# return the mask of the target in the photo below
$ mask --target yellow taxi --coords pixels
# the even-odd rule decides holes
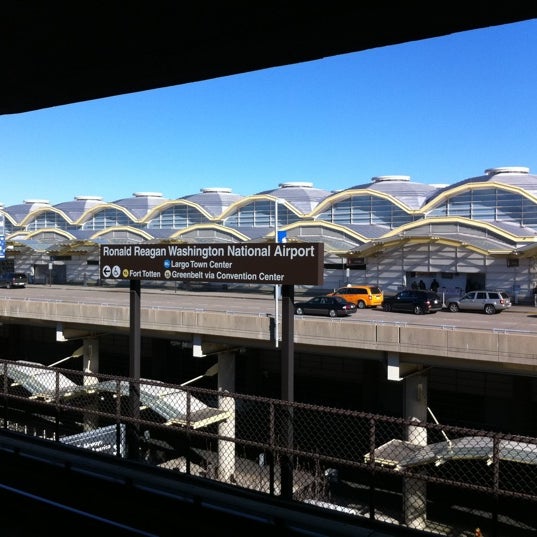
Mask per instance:
[[[339,296],[352,303],[356,304],[357,308],[361,309],[368,308],[373,308],[382,305],[384,299],[382,290],[378,286],[366,285],[354,285],[350,284],[340,288],[329,294],[329,296]]]

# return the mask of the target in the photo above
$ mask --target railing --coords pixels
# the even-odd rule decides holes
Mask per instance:
[[[155,381],[89,374],[24,362],[0,361],[3,428],[46,439],[136,460],[174,472],[194,475],[298,502],[302,502],[368,519],[442,535],[472,535],[478,526],[485,536],[537,536],[537,439],[403,419],[352,411],[169,384]]]

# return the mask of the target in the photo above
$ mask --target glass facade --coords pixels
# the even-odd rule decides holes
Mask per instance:
[[[225,219],[223,223],[226,227],[237,228],[249,227],[254,228],[275,228],[275,220],[276,204],[274,200],[257,200],[240,207],[230,216]],[[287,226],[298,221],[300,217],[281,204],[278,204],[278,227]]]
[[[210,220],[198,209],[189,205],[174,205],[174,206],[167,208],[147,223],[147,229],[183,229],[193,225],[205,223]]]
[[[111,227],[122,226],[127,226],[135,224],[124,212],[117,209],[110,208],[101,210],[92,215],[82,224],[81,229],[86,230],[104,230]]]
[[[497,221],[508,222],[537,230],[537,206],[534,201],[521,194],[495,188],[488,189],[475,189],[459,194],[453,195],[429,212],[429,216],[458,216],[480,221],[493,222]]]
[[[386,226],[392,229],[413,221],[413,217],[390,200],[371,195],[355,195],[341,201],[334,203],[329,209],[318,215],[316,219],[342,225],[356,224],[359,225],[377,225]]]

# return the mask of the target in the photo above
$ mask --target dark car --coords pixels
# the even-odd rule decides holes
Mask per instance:
[[[5,288],[25,288],[28,282],[27,274],[20,272],[12,272],[0,274],[0,287]]]
[[[421,290],[403,290],[392,296],[385,296],[382,307],[384,311],[405,312],[417,314],[435,313],[442,310],[443,305],[441,296],[431,291]]]
[[[326,315],[332,317],[346,316],[355,312],[357,308],[356,304],[351,303],[337,296],[317,296],[319,297],[314,297],[307,301],[294,303],[295,314],[300,315]]]

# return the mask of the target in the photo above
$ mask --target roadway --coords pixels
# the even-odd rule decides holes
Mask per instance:
[[[492,316],[476,313],[443,311],[432,314],[418,316],[413,314],[386,312],[379,308],[359,310],[353,315],[337,319],[338,322],[359,322],[400,323],[459,329],[492,329],[534,332],[536,327],[537,308],[527,305],[514,305],[508,310]],[[141,307],[198,311],[250,314],[264,317],[274,315],[275,310],[273,297],[268,294],[249,292],[217,291],[186,291],[181,289],[161,288],[141,288]],[[130,299],[129,287],[98,287],[67,285],[30,285],[23,289],[0,289],[0,299],[5,298],[11,300],[65,302],[78,302],[86,304],[94,304],[128,306]],[[296,300],[304,300],[308,297],[296,295]]]

